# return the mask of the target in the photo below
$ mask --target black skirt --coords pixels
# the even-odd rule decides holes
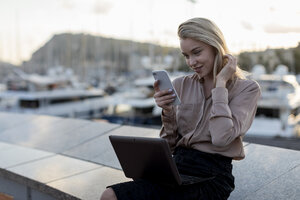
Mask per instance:
[[[184,185],[175,187],[171,187],[157,183],[150,182],[146,180],[131,181],[123,183],[116,184],[108,187],[113,189],[116,195],[118,200],[227,200],[234,187],[234,178],[232,174],[232,160],[233,159],[216,154],[201,152],[197,150],[178,147],[174,153],[174,159],[180,174],[202,177],[214,177],[214,178],[203,182],[189,185]]]

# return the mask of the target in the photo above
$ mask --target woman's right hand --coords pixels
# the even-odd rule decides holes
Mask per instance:
[[[159,86],[159,82],[157,79],[154,83],[154,92],[155,90],[154,97],[155,101],[157,105],[167,112],[172,110],[172,105],[169,103],[172,103],[175,99],[175,93],[171,90],[164,90],[160,91]]]

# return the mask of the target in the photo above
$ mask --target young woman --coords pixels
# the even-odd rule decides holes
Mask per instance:
[[[163,125],[160,133],[161,137],[167,140],[174,155],[174,159],[180,173],[193,176],[204,177],[213,177],[212,179],[202,182],[174,188],[144,181],[133,181],[109,186],[103,194],[100,200],[111,199],[125,200],[134,199],[141,200],[145,199],[153,200],[157,199],[168,200],[188,200],[199,199],[208,200],[227,199],[234,188],[234,178],[232,174],[232,160],[242,160],[245,156],[242,141],[243,137],[249,128],[254,118],[260,93],[259,85],[254,81],[245,79],[237,65],[237,59],[229,54],[224,38],[220,30],[212,21],[202,18],[193,18],[181,24],[178,29],[178,35],[180,39],[180,48],[188,66],[195,72],[191,75],[183,76],[173,80],[174,87],[181,100],[181,105],[175,107],[170,104],[174,99],[174,92],[168,90],[160,91],[158,82],[154,83],[155,92],[154,97],[157,105],[162,108],[162,119]]]

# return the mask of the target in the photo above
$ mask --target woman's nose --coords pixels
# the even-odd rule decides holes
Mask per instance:
[[[188,61],[189,66],[194,66],[196,63],[196,59],[194,57],[190,57]]]

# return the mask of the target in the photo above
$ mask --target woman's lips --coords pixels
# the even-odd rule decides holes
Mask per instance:
[[[194,71],[198,73],[201,71],[202,66],[200,67],[193,68]]]

